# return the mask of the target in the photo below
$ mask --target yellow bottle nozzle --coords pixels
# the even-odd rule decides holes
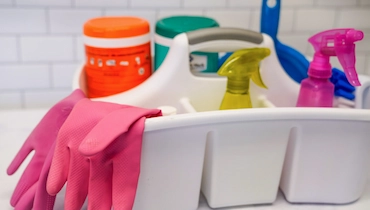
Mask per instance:
[[[243,49],[235,51],[224,63],[220,68],[217,75],[228,77],[227,87],[227,91],[221,105],[221,109],[244,108],[250,108],[251,104],[249,94],[249,83],[250,79],[257,85],[263,88],[267,88],[262,79],[260,73],[259,68],[261,60],[270,55],[270,50],[267,48],[251,48],[247,49]],[[234,96],[229,95],[234,93]]]
[[[247,80],[251,79],[254,83],[263,88],[267,88],[265,84],[264,84],[260,75],[259,66],[261,60],[270,55],[270,50],[267,48],[252,48],[248,49],[242,49],[234,52],[224,63],[220,68],[217,74],[221,76],[226,76],[230,79],[235,80]]]

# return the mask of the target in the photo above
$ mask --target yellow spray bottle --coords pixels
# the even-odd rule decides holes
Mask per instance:
[[[250,48],[248,49],[243,49],[235,51],[223,64],[218,71],[218,75],[223,76],[227,76],[227,89],[220,107],[221,110],[230,109],[248,108],[252,108],[252,105],[249,92],[249,87],[250,79],[259,86],[263,88],[267,88],[265,84],[264,84],[260,75],[259,66],[261,60],[270,55],[270,50],[267,48]]]

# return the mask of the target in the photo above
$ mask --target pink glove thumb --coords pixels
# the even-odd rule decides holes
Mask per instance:
[[[60,128],[66,120],[74,106],[77,102],[85,97],[84,93],[80,90],[77,89],[68,96],[57,103],[47,112],[28,137],[15,157],[7,169],[7,173],[11,175],[17,171],[19,167],[27,157],[34,149],[35,153],[25,169],[14,191],[10,201],[11,205],[15,207],[20,206],[20,209],[26,203],[32,205],[34,193],[36,192],[34,185],[38,185],[38,181],[45,159],[49,152],[52,145],[55,141]],[[22,202],[19,205],[18,202]]]

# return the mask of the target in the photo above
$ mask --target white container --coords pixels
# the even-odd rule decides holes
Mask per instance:
[[[206,130],[201,127],[189,127],[186,123],[187,120],[175,115],[173,116],[160,117],[161,119],[146,120],[145,131],[143,138],[141,163],[141,167],[138,185],[133,210],[154,210],[158,209],[169,210],[173,208],[173,206],[177,206],[177,210],[196,210],[199,202],[199,192],[204,158]]]
[[[273,113],[263,111],[251,119],[252,113],[246,116],[248,120],[238,125],[234,123],[224,124],[219,124],[213,127],[213,131],[207,135],[207,142],[202,183],[202,191],[207,200],[210,207],[214,208],[253,204],[258,204],[273,203],[277,195],[280,177],[285,154],[286,147],[289,136],[289,129],[292,122],[277,118],[278,112]],[[263,114],[270,115],[263,120],[258,120]],[[274,138],[270,135],[274,132]]]
[[[303,120],[298,123],[292,128],[281,180],[280,187],[289,202],[298,203],[324,203],[341,204],[353,202],[360,198],[366,186],[370,156],[370,123],[367,118],[368,113],[362,113],[367,116],[361,116],[361,112],[353,112],[346,116],[343,111],[331,119],[314,120]],[[341,117],[348,119],[337,119]]]
[[[168,54],[159,69],[153,75],[140,85],[125,92],[96,100],[153,108],[167,105],[175,107],[178,114],[161,118],[151,118],[146,121],[152,123],[153,128],[165,122],[170,124],[165,129],[153,132],[156,136],[144,138],[143,158],[149,153],[151,158],[144,158],[135,205],[135,209],[151,209],[172,210],[174,199],[181,210],[195,210],[198,202],[199,190],[203,192],[210,206],[214,208],[241,205],[271,203],[276,199],[279,183],[283,191],[289,196],[310,201],[310,193],[319,194],[322,202],[334,200],[339,203],[347,202],[361,195],[363,188],[362,183],[368,168],[366,156],[369,152],[369,132],[364,129],[370,127],[370,111],[361,109],[315,108],[294,108],[300,86],[289,78],[278,62],[272,39],[266,35],[259,37],[249,31],[238,29],[215,28],[195,31],[176,36]],[[262,108],[218,111],[226,86],[226,78],[212,77],[198,77],[191,74],[188,61],[189,53],[197,50],[226,52],[249,47],[269,47],[272,54],[261,62],[261,77],[269,89],[262,89],[251,83],[250,89],[253,107],[270,107]],[[183,141],[206,146],[199,149],[205,149],[203,171],[199,172],[199,159],[193,160],[196,170],[189,164],[182,163],[194,152],[191,147],[181,145]],[[318,174],[325,173],[326,184],[309,188],[308,178],[301,173],[308,170],[307,174],[317,174],[312,179],[320,178]],[[79,69],[74,80],[74,88],[84,89],[84,78]],[[319,191],[334,185],[336,189],[340,188],[347,193],[334,193],[329,197]],[[337,174],[344,173],[342,179],[335,179]],[[146,178],[153,175],[150,183],[146,183]],[[325,166],[330,163],[333,167],[329,171]],[[358,99],[362,104],[369,99]],[[168,148],[167,143],[177,143]],[[184,154],[184,148],[190,149],[188,153]],[[339,151],[352,154],[346,156]],[[199,150],[195,150],[198,155],[202,155]],[[359,93],[360,97],[369,94]],[[354,183],[355,178],[361,182]],[[360,92],[369,88],[363,87]],[[357,103],[355,107],[363,107]],[[167,155],[163,156],[162,149]]]

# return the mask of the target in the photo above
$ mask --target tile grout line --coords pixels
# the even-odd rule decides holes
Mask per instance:
[[[21,89],[20,91],[21,99],[21,108],[24,109],[26,108],[25,91],[26,90]]]
[[[333,28],[334,28],[338,27],[339,23],[339,17],[341,16],[342,10],[341,8],[337,8],[334,12],[335,12],[334,15],[334,19]]]
[[[252,28],[255,16],[253,15],[253,11],[250,9],[248,10],[249,14],[248,28]],[[259,32],[262,30],[260,29],[258,32]]]
[[[297,17],[297,10],[295,9],[293,10],[293,14],[292,29],[292,33],[296,33],[297,32],[296,27],[296,25],[297,21],[296,23]]]
[[[52,66],[53,66],[52,62],[49,62],[48,65],[49,79],[49,88],[52,89],[54,88],[53,75]]]
[[[159,18],[159,10],[157,7],[155,10],[155,22],[157,22]]]
[[[226,3],[225,7],[227,8],[231,8],[231,4],[230,0],[227,0],[225,1]]]
[[[318,4],[318,0],[313,0],[313,5],[314,7],[318,6],[319,2]]]
[[[127,0],[127,5],[126,6],[127,8],[131,8],[132,7],[132,3],[131,0]]]
[[[79,61],[78,60],[78,55],[77,50],[78,52],[77,42],[78,44],[77,39],[78,39],[77,35],[73,35],[72,38],[72,45],[73,45],[72,49],[73,47],[72,51],[72,55],[74,59],[72,60],[75,62]]]

